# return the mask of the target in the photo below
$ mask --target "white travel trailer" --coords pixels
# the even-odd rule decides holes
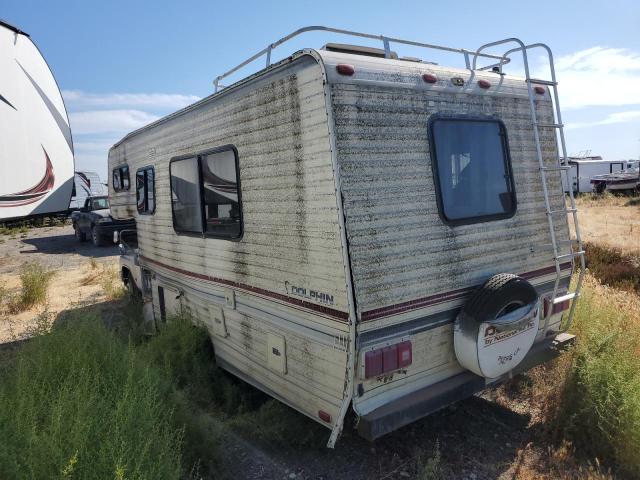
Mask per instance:
[[[0,221],[63,212],[68,209],[73,184],[74,160],[70,126],[62,97],[50,69],[29,35],[4,21],[0,22]]]
[[[597,157],[569,158],[569,164],[571,168],[568,173],[567,178],[563,176],[563,183],[564,191],[568,193],[569,189],[568,185],[571,185],[573,193],[589,193],[593,191],[593,186],[590,180],[597,175],[610,174],[625,171],[626,161],[616,161],[604,160],[598,155]]]
[[[574,261],[585,267],[580,238],[570,239],[568,221],[577,223],[575,206],[566,209],[560,176],[567,168],[551,53],[546,46],[509,39],[469,51],[321,27],[306,27],[273,44],[215,81],[217,93],[126,136],[109,150],[110,200],[114,217],[136,219],[139,248],[122,256],[123,279],[141,289],[150,323],[160,324],[176,313],[187,314],[209,330],[219,365],[333,430],[328,443],[333,447],[350,407],[357,414],[359,432],[371,440],[549,358],[574,338],[566,333],[578,293],[568,291]],[[271,49],[310,29],[383,40],[384,50],[329,44],[321,49],[303,49],[272,65]],[[549,54],[552,80],[513,77],[502,70],[513,54],[524,58],[535,47]],[[396,57],[389,44],[411,45],[458,53],[465,62],[461,69]],[[267,68],[219,91],[219,80],[264,54]],[[501,55],[485,54],[486,48],[511,44],[517,47]]]
[[[108,195],[108,189],[106,185],[102,183],[99,176],[96,172],[84,171],[76,171],[74,175],[74,181],[71,200],[69,207],[70,210],[77,210],[81,208],[85,205],[85,201],[87,197],[91,196],[95,197]]]

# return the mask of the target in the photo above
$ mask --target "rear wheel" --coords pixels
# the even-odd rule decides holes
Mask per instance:
[[[95,247],[104,245],[104,243],[95,226],[91,228],[91,236],[92,242]]]
[[[74,234],[76,239],[80,242],[82,242],[86,240],[86,234],[80,230],[80,227],[76,224],[73,225],[74,229]]]

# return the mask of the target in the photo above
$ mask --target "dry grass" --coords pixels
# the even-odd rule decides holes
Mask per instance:
[[[582,236],[585,241],[618,248],[627,253],[640,252],[640,197],[636,196],[632,197],[606,193],[602,195],[584,194],[576,198],[576,204],[579,210],[579,219]]]
[[[84,286],[91,285],[100,285],[105,296],[110,300],[114,300],[122,298],[125,293],[125,290],[121,280],[118,267],[115,265],[100,264],[95,258],[90,258],[88,271],[81,280],[80,284]]]

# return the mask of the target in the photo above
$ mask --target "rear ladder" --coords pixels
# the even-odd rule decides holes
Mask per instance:
[[[562,209],[552,210],[547,180],[549,172],[560,172],[561,185],[569,185],[569,165],[561,114],[559,104],[558,87],[552,52],[547,45],[539,43],[526,45],[516,37],[482,45],[476,52],[472,68],[476,69],[477,58],[483,49],[514,42],[520,46],[507,51],[502,57],[506,59],[512,53],[521,51],[527,86],[536,150],[544,196],[546,213],[550,235],[556,274],[551,300],[552,306],[546,313],[543,333],[545,337],[549,324],[549,320],[553,312],[553,306],[571,300],[571,306],[560,330],[565,333],[571,326],[576,305],[576,300],[580,294],[585,272],[585,254],[579,226],[573,189],[569,188],[569,209],[564,200]],[[535,109],[534,86],[547,86],[553,91],[554,119],[553,123],[540,123]],[[531,78],[527,54],[529,49],[540,48],[546,50],[552,80],[547,80]],[[557,153],[555,165],[551,166],[545,164],[540,143],[540,128],[551,128],[555,129],[560,139],[560,149],[556,149]],[[579,269],[574,291],[570,291],[559,295],[559,286],[561,278],[561,266],[568,261],[575,267],[575,259],[579,259]],[[560,215],[565,215],[568,221],[572,219],[575,235],[569,242],[558,241],[556,237],[555,220]],[[502,67],[506,62],[502,61],[496,64],[481,69],[497,68],[502,73]],[[568,244],[568,251],[559,245],[564,243]]]

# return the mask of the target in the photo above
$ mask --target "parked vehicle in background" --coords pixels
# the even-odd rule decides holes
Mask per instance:
[[[66,109],[58,87],[50,69],[36,46],[27,34],[18,28],[0,20],[0,222],[10,220],[55,214],[68,211],[73,184],[74,161],[72,139]]]
[[[507,39],[470,51],[321,27],[308,27],[283,38],[215,80],[216,93],[128,135],[109,150],[111,208],[115,219],[136,219],[138,251],[122,260],[123,278],[139,278],[147,320],[158,325],[183,312],[209,329],[218,365],[331,429],[328,445],[333,447],[350,407],[357,414],[359,432],[371,440],[554,356],[574,338],[567,333],[584,271],[584,254],[579,237],[571,239],[568,222],[578,222],[572,193],[567,210],[560,177],[569,169],[566,153],[551,53],[547,46]],[[382,40],[384,49],[330,43],[319,49],[304,49],[271,64],[272,49],[297,35],[312,29]],[[391,42],[459,53],[462,69],[400,57],[390,49]],[[502,70],[515,55],[528,67],[527,54],[538,48],[549,56],[551,79],[520,78]],[[267,58],[267,68],[220,90],[220,81],[261,55]],[[574,260],[581,266],[576,291],[569,291]],[[515,48],[496,55],[485,53],[488,47]]]
[[[135,220],[116,220],[111,215],[108,198],[105,195],[100,197],[87,197],[84,204],[80,210],[72,212],[71,217],[76,238],[80,241],[84,241],[89,237],[93,244],[97,246],[113,243],[114,233],[126,229],[135,229]]]
[[[590,182],[595,193],[603,193],[606,191],[637,191],[640,187],[640,160],[632,160],[624,163],[625,167],[622,171],[603,175],[596,175],[592,177]]]
[[[587,193],[592,192],[593,188],[590,180],[596,175],[609,174],[624,171],[626,161],[614,161],[604,160],[599,156],[587,156],[585,157],[569,157],[569,164],[571,168],[568,173],[567,178],[563,178],[563,187],[565,192],[569,192],[569,184],[572,188],[574,193]]]
[[[70,211],[81,209],[85,204],[86,197],[93,197],[108,196],[108,189],[106,185],[102,183],[99,176],[96,172],[84,171],[76,171],[74,175],[74,182],[71,201],[69,207]]]

